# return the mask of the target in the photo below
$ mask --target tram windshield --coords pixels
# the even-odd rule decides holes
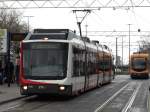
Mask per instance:
[[[132,61],[132,65],[133,69],[136,69],[141,70],[146,68],[146,63],[145,59],[135,59]]]
[[[68,54],[67,56],[68,50],[68,44],[64,43],[45,43],[40,42],[36,43],[32,42],[34,43],[24,43],[23,46],[23,65],[25,78],[30,79],[38,79],[36,80],[45,79],[62,79],[66,76],[67,70],[67,62]]]

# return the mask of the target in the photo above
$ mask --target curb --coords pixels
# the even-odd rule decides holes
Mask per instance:
[[[28,96],[22,96],[18,97],[10,99],[4,101],[0,101],[0,105],[1,105],[14,101],[27,97]]]
[[[147,106],[148,112],[150,112],[150,91],[149,93],[150,89],[150,85],[149,87],[148,94]]]

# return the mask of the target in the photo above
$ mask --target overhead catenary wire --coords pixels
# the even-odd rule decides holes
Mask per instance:
[[[93,8],[97,9],[104,8],[110,8],[114,9],[119,8],[128,8],[132,7],[136,8],[141,7],[150,7],[150,1],[148,0],[136,1],[130,0],[131,3],[132,1],[131,5],[128,5],[129,0],[125,0],[121,2],[123,3],[118,3],[119,0],[118,1],[116,0],[110,0],[107,2],[106,3],[99,0],[86,1],[86,2],[83,0],[53,0],[49,1],[51,0],[4,0],[0,1],[0,8],[14,9],[31,8]],[[48,2],[52,5],[45,5],[46,3],[43,4],[44,1]],[[33,5],[25,5],[26,3],[24,2],[31,2],[27,4],[35,4]],[[15,3],[15,4],[13,3],[14,1]],[[94,4],[97,3],[97,5]],[[145,3],[147,4],[144,4]],[[17,4],[19,5],[16,5]]]

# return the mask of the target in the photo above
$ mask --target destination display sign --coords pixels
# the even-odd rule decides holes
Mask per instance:
[[[32,43],[31,47],[33,48],[31,49],[56,49],[61,47],[61,44],[55,43]]]

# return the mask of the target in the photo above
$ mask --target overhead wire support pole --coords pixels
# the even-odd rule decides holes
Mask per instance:
[[[81,22],[77,22],[77,23],[79,30],[81,39],[82,37],[82,31],[81,26]]]
[[[87,36],[87,26],[88,28],[87,21],[85,26],[86,32],[86,38]]]
[[[123,71],[123,61],[124,63],[123,58],[124,60],[123,55],[123,36],[122,39],[122,73]]]
[[[117,60],[118,56],[118,40],[117,42],[118,38],[117,36],[116,38],[116,70],[115,74],[117,72],[118,66],[118,58]]]
[[[79,30],[81,38],[82,38],[82,30],[81,25],[86,16],[90,13],[91,13],[91,10],[87,9],[83,9],[85,10],[73,10],[73,13],[75,13],[77,21],[77,23]],[[86,13],[81,20],[80,22],[78,19],[78,17],[76,12],[86,12]]]
[[[129,28],[129,66],[130,68],[130,28],[131,24],[128,24]],[[129,68],[129,73],[130,73],[130,69]]]

